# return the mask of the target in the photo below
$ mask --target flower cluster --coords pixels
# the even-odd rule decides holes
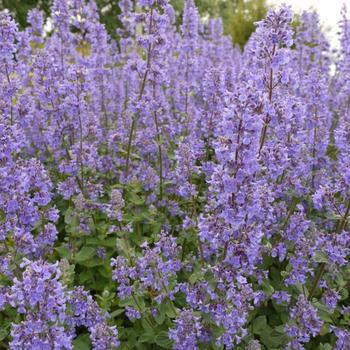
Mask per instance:
[[[40,260],[36,261],[24,260],[21,266],[24,270],[21,280],[15,278],[12,286],[5,290],[5,302],[17,309],[18,314],[24,315],[24,319],[19,323],[13,323],[11,332],[12,338],[10,345],[11,349],[73,349],[72,342],[78,326],[84,326],[88,328],[94,349],[104,350],[119,346],[117,328],[108,326],[106,322],[106,316],[100,309],[89,293],[85,291],[80,287],[72,291],[68,291],[66,287],[61,281],[61,272],[57,264],[50,264]]]
[[[139,257],[129,257],[129,262],[124,256],[119,256],[111,261],[111,265],[113,269],[113,278],[118,284],[118,295],[122,300],[130,296],[135,300],[135,296],[146,294],[150,295],[156,304],[160,304],[165,300],[174,300],[176,276],[182,267],[179,258],[180,251],[176,243],[176,239],[164,233],[160,237],[159,241],[155,243],[154,247],[151,249],[146,241],[142,245],[143,254]],[[127,316],[131,319],[136,319],[140,318],[141,308],[136,301],[136,309],[128,308]]]

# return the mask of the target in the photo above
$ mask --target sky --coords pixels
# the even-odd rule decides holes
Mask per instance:
[[[298,12],[312,8],[316,9],[320,16],[321,22],[325,28],[329,29],[327,35],[331,41],[333,46],[337,46],[338,42],[337,37],[338,26],[338,22],[341,18],[340,14],[342,5],[346,3],[350,12],[350,0],[268,0],[267,2],[272,5],[279,5],[285,3],[292,6],[293,9]]]

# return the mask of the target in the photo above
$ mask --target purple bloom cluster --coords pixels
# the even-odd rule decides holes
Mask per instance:
[[[73,323],[74,327],[84,326],[89,330],[91,342],[94,349],[99,350],[106,350],[114,347],[118,347],[120,343],[117,337],[118,333],[115,326],[108,326],[107,321],[107,316],[99,307],[97,303],[93,300],[92,296],[81,287],[78,287],[69,294],[69,304],[72,309],[73,317]]]
[[[12,340],[10,344],[11,349],[73,349],[72,342],[78,326],[85,326],[89,331],[93,349],[104,350],[119,346],[118,333],[115,326],[110,328],[107,323],[107,316],[99,307],[88,292],[79,287],[70,292],[62,282],[60,269],[57,264],[50,264],[41,260],[31,261],[25,259],[21,265],[24,270],[21,280],[14,278],[13,285],[2,290],[2,309],[5,303],[16,309],[19,314],[24,316],[22,321],[13,323],[11,332]]]
[[[180,250],[176,244],[176,239],[164,233],[151,249],[146,241],[142,246],[143,252],[142,256],[134,258],[130,257],[129,261],[121,255],[111,261],[111,265],[113,269],[113,278],[118,284],[118,295],[122,300],[127,297],[141,295],[149,291],[151,292],[154,300],[157,304],[161,304],[164,299],[174,300],[174,288],[176,280],[176,274],[181,270],[181,263],[179,259]],[[127,314],[130,319],[136,319],[140,318],[140,310],[128,308]]]
[[[174,349],[178,350],[182,350],[193,349],[193,350],[198,349],[198,344],[204,337],[204,333],[202,327],[200,323],[199,317],[194,316],[192,312],[188,310],[183,310],[175,322],[176,326],[175,328],[170,330],[169,335],[170,339],[174,340]]]
[[[40,261],[34,262],[27,260],[21,265],[24,269],[22,280],[15,279],[8,293],[7,298],[10,305],[16,308],[19,314],[23,314],[25,318],[22,322],[13,324],[11,333],[13,338],[10,344],[12,349],[72,349],[72,335],[65,325],[67,320],[66,311],[67,298],[64,286],[59,282],[60,272],[56,265],[48,264]]]
[[[52,184],[48,174],[43,165],[37,159],[22,157],[20,153],[23,147],[25,147],[25,141],[21,135],[21,130],[8,122],[2,118],[0,121],[1,140],[0,138],[0,210],[2,214],[0,222],[0,240],[7,248],[8,253],[13,249],[29,257],[39,257],[51,251],[57,236],[57,230],[54,224],[58,218],[58,211],[53,206],[49,206],[52,198]],[[1,255],[0,259],[4,259]]]
[[[308,342],[311,336],[315,336],[318,335],[322,326],[322,322],[319,318],[317,314],[317,310],[301,295],[298,299],[296,305],[290,311],[290,317],[293,324],[286,325],[286,331],[287,335],[291,338],[291,342],[288,345],[287,349],[303,349],[302,344]]]

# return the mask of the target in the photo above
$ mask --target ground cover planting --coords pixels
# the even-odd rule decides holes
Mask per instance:
[[[332,49],[321,28],[317,13],[307,11],[296,17],[288,6],[270,10],[242,50],[223,34],[221,19],[201,19],[193,0],[185,0],[181,25],[176,25],[174,9],[168,0],[120,0],[122,27],[117,34],[118,40],[111,39],[100,20],[94,0],[54,0],[51,9],[51,26],[48,30],[42,15],[37,9],[28,13],[28,27],[21,32],[7,11],[0,14],[0,349],[48,349],[163,349],[264,350],[291,349],[350,350],[350,232],[350,23],[345,6],[339,26],[340,48]]]

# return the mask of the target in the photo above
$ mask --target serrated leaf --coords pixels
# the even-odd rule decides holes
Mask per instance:
[[[84,350],[91,349],[91,345],[89,337],[89,335],[85,334],[81,335],[80,334],[77,338],[73,340],[73,349],[76,350]]]
[[[90,268],[98,266],[104,265],[104,261],[100,258],[96,257],[92,257],[92,258],[85,259],[82,261],[80,261],[80,265]]]
[[[55,251],[57,251],[60,257],[63,258],[69,258],[71,254],[70,250],[68,248],[63,246],[60,246],[55,248]]]
[[[328,263],[328,259],[326,254],[324,252],[318,251],[317,251],[315,255],[315,261],[319,263]]]
[[[320,333],[321,336],[325,335],[329,333],[329,326],[326,322],[322,327]]]
[[[201,271],[197,271],[199,270],[195,271],[191,274],[189,278],[189,282],[190,284],[194,284],[197,281],[201,279],[202,275]]]
[[[90,269],[84,269],[86,270],[82,272],[78,275],[80,283],[84,283],[93,279],[94,275],[94,271]]]
[[[267,296],[271,296],[274,292],[274,288],[272,286],[269,282],[270,281],[265,280],[262,284],[262,288],[265,293]]]
[[[161,308],[159,308],[157,316],[153,319],[155,319],[156,323],[160,325],[163,324],[163,323],[165,319],[165,315],[166,317],[164,310]]]
[[[161,308],[169,318],[175,318],[177,316],[175,308],[173,302],[168,299],[164,300],[161,306]]]
[[[171,349],[173,344],[173,343],[169,338],[168,332],[166,331],[162,331],[156,336],[155,341],[155,343],[161,347],[167,349]]]
[[[332,316],[331,318],[332,313],[327,307],[319,302],[315,302],[314,304],[318,310],[318,314],[321,320],[322,320],[331,324],[333,323],[333,321]]]
[[[138,342],[143,343],[152,343],[154,342],[155,336],[154,332],[153,332],[148,329],[148,330],[141,334],[142,335],[138,338]]]
[[[123,312],[124,314],[124,309],[118,309],[114,311],[109,314],[111,318],[117,317],[118,316],[122,314]]]
[[[349,291],[346,289],[344,288],[340,290],[341,300],[345,300],[348,299],[349,295]]]
[[[266,316],[260,316],[256,318],[255,318],[252,323],[253,329],[254,334],[260,335],[261,334],[264,332],[266,332],[268,327],[267,322]]]
[[[128,297],[124,299],[120,299],[118,304],[120,305],[118,306],[124,307],[134,305],[134,302],[132,298],[130,297]]]
[[[266,349],[271,349],[275,348],[282,349],[284,344],[288,341],[288,339],[287,335],[282,335],[277,332],[274,331],[270,333],[267,332],[260,335],[262,343],[268,348]]]
[[[8,335],[8,330],[7,332],[4,328],[0,328],[0,341],[4,340]]]
[[[79,263],[87,260],[92,258],[95,254],[95,248],[91,247],[84,246],[75,256],[75,261]]]
[[[77,225],[78,223],[77,217],[76,216],[72,208],[68,208],[65,213],[64,220],[64,222],[68,225]]]

